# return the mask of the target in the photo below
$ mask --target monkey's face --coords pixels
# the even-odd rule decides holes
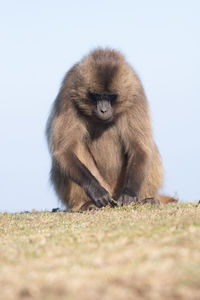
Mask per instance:
[[[117,96],[116,94],[106,93],[101,93],[101,94],[89,92],[88,97],[91,99],[92,103],[92,116],[96,118],[98,120],[104,122],[108,122],[112,121],[113,117],[113,104],[116,100]]]
[[[100,49],[96,51],[77,65],[77,72],[72,77],[73,87],[71,96],[80,114],[95,122],[96,121],[106,123],[116,121],[124,111],[128,111],[129,107],[133,105],[133,94],[135,94],[134,88],[132,82],[136,82],[134,73],[130,67],[125,61],[123,57],[118,53],[109,50],[105,51]]]

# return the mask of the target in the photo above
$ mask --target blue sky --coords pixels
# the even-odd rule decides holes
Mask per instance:
[[[0,161],[0,184],[1,188],[0,205],[0,211],[18,211],[34,209],[43,210],[58,206],[58,201],[48,180],[50,161],[44,134],[46,120],[52,103],[58,91],[62,79],[66,71],[92,49],[97,46],[109,46],[122,52],[138,73],[142,81],[150,104],[155,138],[162,156],[165,172],[165,182],[163,191],[170,194],[177,194],[182,201],[192,201],[200,199],[199,182],[200,158],[200,140],[199,136],[200,124],[200,78],[199,74],[200,66],[200,1],[192,1],[126,0],[122,1],[112,0],[38,1],[11,1],[0,2],[0,35],[1,41],[0,54],[0,81],[1,87],[0,110],[0,134],[1,138]]]

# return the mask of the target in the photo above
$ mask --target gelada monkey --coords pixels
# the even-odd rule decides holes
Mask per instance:
[[[163,169],[158,150],[153,138],[149,109],[148,104],[142,84],[134,70],[126,61],[120,52],[110,49],[96,49],[71,68],[65,76],[47,123],[47,138],[52,159],[51,180],[60,199],[70,211],[82,211],[90,209],[98,209],[105,206],[126,205],[133,203],[168,203],[176,200],[171,197],[158,195],[159,188],[163,185]]]

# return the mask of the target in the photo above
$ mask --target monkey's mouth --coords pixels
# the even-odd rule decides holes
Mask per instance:
[[[98,114],[94,114],[95,117],[97,121],[104,123],[108,123],[112,121],[113,119],[113,115],[106,115],[108,116],[104,115],[103,116]]]
[[[108,124],[106,123],[111,123],[113,121],[113,117],[111,117],[105,120],[100,119],[100,122],[104,123]]]
[[[93,111],[93,114],[95,118],[99,121],[104,123],[108,123],[108,122],[112,121],[113,117],[113,112],[112,110],[102,111],[101,113],[101,111],[97,109]]]

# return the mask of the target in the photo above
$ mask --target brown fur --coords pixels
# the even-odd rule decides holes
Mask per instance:
[[[161,204],[167,204],[173,202],[178,202],[178,199],[171,197],[167,195],[158,195],[158,199]]]
[[[148,105],[141,82],[136,74],[119,52],[108,49],[96,49],[71,69],[66,75],[48,121],[47,134],[49,146],[52,157],[52,163],[51,178],[57,193],[62,202],[71,210],[75,211],[93,208],[97,207],[87,193],[91,187],[96,191],[99,186],[104,188],[115,200],[122,199],[126,189],[139,192],[139,201],[149,198],[158,199],[164,204],[175,200],[166,196],[158,197],[158,191],[162,184],[163,178],[163,170],[158,150],[153,139]],[[92,111],[92,104],[88,96],[88,91],[99,93],[111,92],[118,95],[117,100],[113,107],[114,115],[111,123],[103,124],[94,118]],[[86,182],[86,178],[91,178],[91,183]]]

